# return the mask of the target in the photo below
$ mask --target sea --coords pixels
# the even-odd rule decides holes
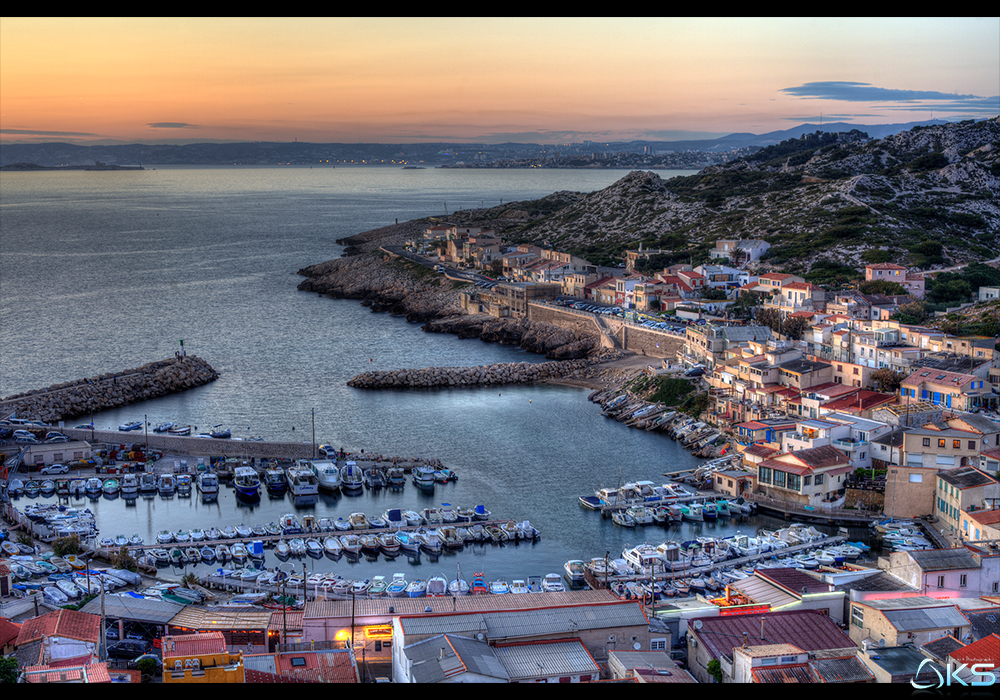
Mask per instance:
[[[200,498],[92,499],[70,503],[94,511],[102,537],[138,533],[151,543],[159,530],[276,522],[283,513],[338,518],[360,511],[374,517],[387,509],[485,505],[496,517],[531,522],[542,534],[532,543],[469,546],[438,556],[302,560],[311,571],[332,571],[353,579],[403,572],[409,579],[483,572],[488,579],[522,579],[561,571],[567,559],[619,558],[627,546],[777,528],[783,521],[756,515],[751,519],[623,529],[580,505],[578,497],[627,480],[669,481],[664,475],[702,462],[664,434],[632,429],[602,415],[583,388],[548,385],[370,391],[347,387],[348,380],[363,371],[545,360],[517,348],[422,331],[419,324],[370,310],[354,300],[337,300],[297,290],[301,268],[341,256],[339,239],[393,223],[535,198],[563,190],[587,193],[603,189],[628,174],[626,170],[492,169],[273,166],[187,167],[146,165],[143,171],[4,172],[0,179],[0,393],[3,397],[67,381],[120,371],[173,356],[181,347],[218,370],[220,379],[200,388],[92,415],[96,427],[109,429],[133,420],[227,427],[234,436],[325,443],[351,451],[438,460],[460,477],[427,493],[413,486],[352,496],[323,494],[302,507],[287,497],[246,504],[224,486],[217,501],[205,504]],[[165,579],[213,567],[160,570]],[[67,419],[66,426],[90,422],[90,415]],[[658,171],[664,180],[691,171]]]

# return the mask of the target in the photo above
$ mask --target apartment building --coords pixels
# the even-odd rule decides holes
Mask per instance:
[[[965,467],[940,472],[937,477],[937,489],[934,514],[940,519],[942,527],[961,534],[964,539],[971,539],[972,533],[967,512],[991,510],[1000,500],[1000,483],[993,477],[974,467]]]

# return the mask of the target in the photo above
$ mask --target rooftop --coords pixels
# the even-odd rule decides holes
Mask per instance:
[[[973,467],[965,467],[939,473],[939,476],[942,480],[960,490],[996,484],[996,479],[981,471]]]
[[[734,648],[742,645],[745,639],[748,645],[777,644],[791,644],[806,651],[852,649],[857,646],[829,617],[819,611],[806,610],[734,616],[694,618],[689,625],[689,635],[694,634],[706,648],[712,659],[723,655],[731,656]]]

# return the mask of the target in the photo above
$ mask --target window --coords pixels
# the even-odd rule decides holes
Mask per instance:
[[[824,479],[824,475],[820,474],[816,474],[814,480],[815,485],[819,485],[823,484]]]
[[[971,450],[975,450],[976,448],[975,441],[973,440],[968,440],[968,449]]]
[[[667,648],[666,644],[667,640],[664,638],[660,638],[656,639],[650,639],[650,651],[665,651]]]
[[[939,439],[938,442],[938,447],[941,448],[945,448],[946,444],[945,446],[946,440],[944,439]]]
[[[776,469],[773,473],[773,485],[775,486],[785,488],[785,483],[786,473]]]
[[[965,574],[961,574],[960,577],[960,587],[964,588],[967,587],[967,575]]]
[[[922,443],[924,447],[930,447],[930,445],[931,441],[929,437],[924,437]]]
[[[956,439],[954,440],[953,441],[953,449],[960,449],[960,440]]]
[[[761,467],[759,469],[759,479],[760,483],[771,483],[771,468]]]
[[[939,575],[938,578],[937,583],[937,587],[939,588],[943,588],[944,586],[945,577],[943,575]]]
[[[863,608],[856,605],[852,606],[851,615],[851,624],[859,628],[864,628],[864,617]]]
[[[908,481],[911,483],[922,483],[922,474],[912,473],[908,475]]]
[[[800,491],[801,487],[801,477],[796,474],[788,474],[787,485],[788,488],[795,491]]]

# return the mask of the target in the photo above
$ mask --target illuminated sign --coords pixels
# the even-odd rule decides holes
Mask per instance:
[[[719,610],[719,616],[727,616],[744,615],[765,613],[770,612],[770,604],[762,605],[749,605],[724,607]]]
[[[392,636],[392,629],[391,625],[377,625],[364,628],[364,633],[366,638],[380,639],[391,638]]]

